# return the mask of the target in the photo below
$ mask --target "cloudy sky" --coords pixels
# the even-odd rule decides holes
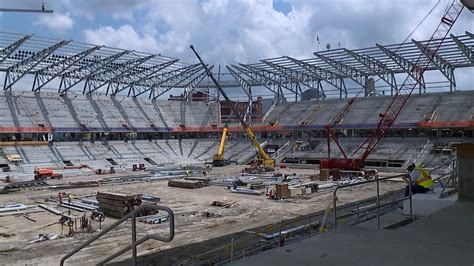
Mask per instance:
[[[246,63],[255,62],[263,58],[288,55],[300,58],[311,57],[312,52],[318,50],[317,37],[320,41],[319,49],[324,49],[328,43],[333,47],[357,48],[371,46],[377,43],[385,44],[401,42],[432,8],[437,5],[432,13],[413,35],[414,39],[424,39],[429,37],[446,7],[449,0],[320,0],[130,0],[44,0],[46,7],[55,10],[54,14],[38,14],[0,13],[0,31],[21,33],[32,33],[37,35],[67,39],[155,53],[176,57],[186,62],[196,61],[188,48],[192,43],[209,63],[220,64],[241,62]],[[453,34],[463,34],[466,30],[474,31],[474,16],[465,10],[453,30]],[[0,7],[40,8],[42,0],[1,0]]]

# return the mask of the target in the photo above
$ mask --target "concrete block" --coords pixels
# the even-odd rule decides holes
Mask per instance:
[[[440,188],[436,188],[434,192],[424,193],[426,194],[417,194],[413,195],[412,199],[413,215],[418,216],[427,216],[432,214],[437,211],[452,205],[458,200],[458,194],[453,194],[447,197],[443,198],[439,198],[441,190]],[[410,203],[408,199],[403,202],[403,212],[406,216],[410,214]]]
[[[459,200],[466,202],[474,202],[474,143],[464,143],[457,146],[457,152],[459,172]]]

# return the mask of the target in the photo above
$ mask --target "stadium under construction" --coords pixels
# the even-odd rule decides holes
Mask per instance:
[[[58,39],[0,31],[0,75],[3,79],[0,101],[0,260],[2,265],[89,265],[93,264],[142,265],[211,265],[215,264],[276,265],[417,265],[471,265],[474,234],[474,91],[471,84],[458,84],[455,73],[472,77],[474,66],[474,34],[469,29],[459,36],[449,32],[461,12],[469,12],[470,1],[452,1],[431,39],[353,49],[344,48],[315,52],[313,57],[304,59],[287,56],[263,59],[258,62],[220,66],[209,65],[191,45],[198,62],[191,64],[167,56]],[[415,193],[406,172],[413,164],[427,172],[434,185],[427,193]]]

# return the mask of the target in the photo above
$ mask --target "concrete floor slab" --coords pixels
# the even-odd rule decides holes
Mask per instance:
[[[352,226],[308,239],[238,261],[233,265],[418,265],[474,265],[474,203],[457,203],[430,216],[422,218],[404,227],[394,230],[380,230],[356,226]]]

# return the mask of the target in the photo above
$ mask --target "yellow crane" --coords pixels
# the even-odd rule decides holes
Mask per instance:
[[[228,126],[226,125],[223,129],[219,147],[217,153],[213,155],[212,161],[213,160],[212,164],[217,167],[220,166],[224,166],[229,164],[229,160],[226,160],[224,156],[224,151],[225,143],[227,135],[228,130]]]
[[[203,61],[192,45],[190,47],[206,71],[208,75],[216,86],[230,107],[232,111],[236,116],[240,122],[244,129],[244,130],[254,146],[256,147],[258,156],[256,161],[257,167],[270,168],[275,167],[275,160],[268,155],[259,143],[256,138],[254,134],[248,125],[243,119],[237,111],[232,103],[232,102],[220,85],[210,70],[207,66]]]

